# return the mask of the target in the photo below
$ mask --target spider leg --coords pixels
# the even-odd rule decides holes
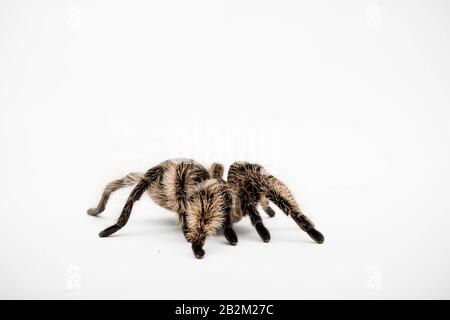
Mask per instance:
[[[269,242],[271,237],[270,233],[263,223],[260,215],[256,208],[258,201],[261,197],[261,192],[260,188],[252,184],[247,184],[244,188],[240,189],[238,196],[239,201],[239,205],[243,215],[248,214],[252,223],[261,239],[265,242]]]
[[[224,196],[225,202],[226,203],[225,214],[224,228],[223,233],[224,231],[224,236],[228,242],[229,244],[233,246],[237,244],[238,240],[236,233],[233,228],[232,220],[231,215],[232,217],[232,204],[233,200],[231,194],[227,191]]]
[[[196,243],[192,243],[191,247],[195,257],[198,259],[202,259],[204,257],[205,253],[205,252],[202,247],[202,246]]]
[[[293,218],[293,219],[301,229],[305,231],[313,240],[320,244],[324,242],[324,237],[321,232],[318,231],[314,226],[308,217],[307,217],[303,214],[299,214],[291,217]]]
[[[229,244],[233,246],[237,244],[238,240],[236,233],[232,227],[231,214],[231,196],[226,194],[226,200],[228,204],[228,207],[226,211],[226,216],[224,226],[224,235]],[[219,163],[213,163],[209,169],[210,178],[217,179],[223,183],[226,183],[223,179],[223,175],[224,169],[223,165]]]
[[[252,223],[261,239],[265,242],[269,242],[271,237],[270,234],[269,230],[265,227],[262,221],[262,219],[256,208],[256,205],[249,201],[244,200],[242,203],[242,209],[244,213],[244,214],[248,214],[250,218]]]
[[[155,181],[160,174],[162,170],[161,166],[157,166],[147,171],[145,175],[138,183],[134,188],[131,193],[127,200],[125,205],[123,208],[120,216],[115,224],[107,228],[98,234],[101,237],[107,237],[111,235],[119,230],[126,225],[131,213],[133,206],[134,202],[138,201],[144,192],[147,190],[151,183]]]
[[[175,170],[175,182],[173,185],[173,189],[172,191],[176,200],[175,212],[177,213],[178,217],[178,221],[182,226],[182,230],[185,237],[188,242],[188,235],[189,229],[187,223],[187,209],[190,198],[189,193],[193,183],[198,183],[202,181],[206,180],[211,173],[206,171],[203,167],[200,168],[191,164],[185,164],[187,165],[179,164]]]
[[[224,169],[223,165],[219,163],[213,163],[208,170],[210,177],[210,178],[223,180],[223,175]]]
[[[188,227],[186,221],[186,213],[183,213],[179,214],[179,219],[181,220],[182,228],[183,233],[187,241],[189,241],[188,238]]]
[[[260,200],[259,202],[262,208],[266,214],[270,217],[274,217],[275,215],[275,211],[270,207],[268,198],[264,195],[261,195]]]
[[[303,213],[295,201],[293,196],[287,187],[279,180],[272,176],[268,176],[266,182],[266,190],[265,194],[267,198],[280,208],[284,213],[292,218],[302,230],[306,232],[312,239],[318,243],[324,243],[324,237],[319,231],[315,229],[313,222],[305,215]]]
[[[113,192],[125,187],[135,185],[144,177],[144,173],[131,173],[121,179],[115,180],[109,183],[105,188],[102,195],[97,207],[90,208],[87,212],[89,215],[96,216],[103,212],[105,208],[110,196]]]
[[[237,244],[238,240],[238,238],[233,228],[232,227],[232,223],[230,215],[227,215],[225,221],[224,231],[224,235],[229,244],[234,246],[235,245]]]

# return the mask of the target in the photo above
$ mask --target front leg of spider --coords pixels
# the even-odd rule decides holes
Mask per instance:
[[[192,243],[192,249],[194,256],[198,259],[202,259],[204,257],[205,253],[205,251],[203,249],[201,244],[196,243]]]
[[[314,241],[320,244],[324,242],[324,237],[315,227],[312,221],[305,215],[303,213],[296,202],[292,194],[286,186],[279,180],[272,176],[266,176],[264,179],[266,185],[267,191],[266,195],[268,199],[277,205],[284,213],[292,218],[302,230],[306,232]]]
[[[321,232],[320,232],[316,229],[312,223],[306,216],[302,214],[295,213],[291,215],[293,219],[301,229],[307,233],[313,240],[320,244],[324,242],[324,237]]]
[[[234,230],[232,225],[232,221],[231,217],[232,211],[231,207],[232,199],[231,195],[228,193],[224,196],[225,204],[226,202],[225,211],[225,216],[224,231],[224,236],[228,242],[229,244],[233,246],[237,244],[238,240],[238,238]]]
[[[225,221],[224,232],[224,236],[230,245],[236,245],[238,241],[238,238],[233,228],[232,229],[232,224],[231,219],[229,215],[228,214]]]
[[[275,211],[271,208],[269,204],[269,200],[263,195],[261,195],[260,200],[260,204],[265,213],[270,217],[274,217],[275,215]]]
[[[235,245],[237,244],[238,240],[238,238],[234,230],[231,228],[226,227],[225,229],[224,227],[224,235],[229,244],[234,246]]]
[[[181,222],[183,234],[186,240],[189,241],[188,234],[189,230],[186,221],[186,213],[184,213],[180,214],[180,216]]]
[[[269,230],[265,227],[262,221],[262,219],[257,210],[255,206],[251,204],[247,204],[246,207],[246,211],[250,218],[252,223],[261,239],[266,243],[270,241],[271,237]]]
[[[269,242],[271,238],[269,230],[263,225],[262,219],[259,213],[256,208],[257,202],[258,197],[259,199],[260,192],[258,188],[248,183],[243,190],[242,189],[240,193],[241,209],[244,215],[247,214],[250,218],[252,224],[255,228],[257,232],[261,239],[265,242]]]
[[[262,224],[261,219],[256,209],[256,205],[259,200],[263,209],[268,208],[269,201],[273,203],[287,215],[291,217],[298,225],[305,232],[317,243],[324,243],[324,237],[315,227],[311,220],[302,212],[293,195],[286,185],[269,173],[261,165],[248,163],[236,162],[230,166],[228,173],[228,183],[239,192],[239,198],[242,204],[241,207],[242,215],[249,214],[253,224],[263,240],[270,239],[270,235],[267,230]],[[270,217],[273,213],[272,211],[266,212]]]

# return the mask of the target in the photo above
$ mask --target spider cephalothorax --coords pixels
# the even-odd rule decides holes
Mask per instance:
[[[139,200],[143,193],[147,190],[154,202],[161,206],[177,213],[179,223],[181,223],[184,234],[187,240],[192,243],[193,254],[198,258],[202,258],[204,254],[203,247],[206,238],[223,228],[226,239],[233,245],[237,243],[237,237],[232,228],[231,219],[231,197],[228,191],[228,186],[221,178],[223,171],[223,166],[219,164],[213,164],[209,171],[191,159],[175,159],[165,161],[144,173],[132,173],[121,179],[114,181],[107,185],[97,207],[88,210],[89,215],[99,215],[104,209],[111,193],[123,187],[135,185],[116,223],[99,233],[99,237],[107,237],[121,229],[128,222],[134,202]]]
[[[233,210],[232,219],[233,223],[238,221],[245,215],[249,215],[252,223],[263,241],[268,242],[270,239],[270,234],[263,224],[262,220],[256,208],[259,202],[264,210],[269,216],[273,216],[274,212],[269,206],[269,200],[279,207],[285,214],[291,217],[303,231],[307,232],[309,236],[317,242],[321,244],[324,240],[323,235],[315,229],[314,225],[310,219],[303,214],[289,189],[278,179],[266,172],[264,168],[257,164],[242,162],[236,162],[229,168],[227,180],[228,187],[232,190],[238,204]]]
[[[199,247],[203,246],[206,238],[214,234],[219,230],[225,227],[226,222],[231,221],[230,216],[231,209],[230,204],[228,201],[226,186],[225,184],[216,179],[210,179],[199,184],[194,192],[194,196],[190,200],[187,205],[186,212],[188,212],[185,219],[187,230],[186,237],[188,241]],[[235,241],[228,241],[234,245],[237,241],[237,237]],[[231,223],[228,223],[228,224],[231,229]]]

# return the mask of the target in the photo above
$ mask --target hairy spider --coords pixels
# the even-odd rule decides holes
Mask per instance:
[[[95,216],[103,212],[111,193],[126,186],[135,186],[128,199],[117,222],[110,227],[99,233],[100,237],[107,237],[121,229],[128,222],[134,202],[139,200],[143,193],[147,190],[151,198],[159,205],[177,213],[179,222],[186,238],[192,245],[192,249],[196,258],[202,258],[204,254],[203,246],[207,237],[222,229],[225,237],[232,246],[239,240],[231,225],[237,222],[245,215],[249,215],[252,223],[264,243],[270,241],[270,234],[263,224],[260,216],[256,208],[258,203],[269,216],[273,217],[276,213],[269,205],[270,200],[294,220],[312,239],[319,243],[324,241],[323,235],[315,229],[314,225],[302,212],[288,188],[279,180],[265,171],[261,165],[242,162],[233,163],[228,172],[227,181],[223,180],[223,166],[217,163],[213,164],[208,170],[191,159],[176,159],[165,161],[143,173],[130,173],[124,178],[113,181],[107,185],[97,207],[88,210],[88,214]]]
[[[231,213],[233,206],[233,197],[229,191],[228,186],[222,178],[223,172],[223,166],[217,163],[213,164],[208,170],[201,165],[190,159],[174,159],[165,161],[143,173],[130,173],[124,178],[113,181],[107,185],[96,208],[89,209],[88,214],[95,216],[103,212],[111,193],[126,186],[135,186],[126,202],[121,214],[116,223],[99,233],[99,237],[107,237],[124,227],[130,216],[134,202],[138,201],[146,189],[155,203],[176,213],[186,239],[191,243],[194,255],[198,258],[202,258],[204,254],[203,246],[207,237],[214,234],[220,229],[224,229],[224,236],[231,245],[235,245],[238,240],[236,234],[232,228]]]
[[[323,243],[324,237],[314,226],[311,220],[303,214],[289,189],[279,180],[268,173],[261,165],[243,162],[234,162],[228,170],[227,184],[232,193],[238,199],[234,202],[237,204],[232,212],[232,222],[234,223],[240,220],[243,216],[248,214],[254,227],[261,238],[265,242],[270,241],[270,234],[263,224],[261,217],[256,208],[259,202],[264,210],[270,217],[275,214],[269,205],[269,200],[277,206],[287,215],[291,217],[298,225],[305,232],[314,240],[318,243]]]

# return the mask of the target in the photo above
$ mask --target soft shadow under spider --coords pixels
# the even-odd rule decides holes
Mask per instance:
[[[146,223],[153,225],[165,226],[170,227],[176,226],[175,219],[163,218],[159,218],[161,219],[156,219],[146,220]]]
[[[133,232],[130,232],[126,233],[116,233],[109,236],[106,238],[115,238],[120,237],[118,238],[124,237],[138,235],[142,234],[143,233]]]

